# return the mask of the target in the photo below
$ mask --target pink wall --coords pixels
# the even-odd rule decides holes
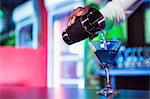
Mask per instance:
[[[41,11],[42,24],[41,27],[42,27],[40,33],[42,34],[41,37],[41,44],[39,48],[35,50],[36,49],[27,48],[17,49],[14,47],[0,47],[0,85],[10,85],[29,86],[37,86],[41,87],[46,86],[46,81],[47,75],[46,70],[47,56],[46,52],[47,54],[47,14],[44,5],[44,0],[40,0],[41,4],[40,6],[41,6],[39,10]]]

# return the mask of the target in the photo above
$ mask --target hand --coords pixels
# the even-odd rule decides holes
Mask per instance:
[[[76,17],[82,16],[82,15],[90,9],[90,6],[85,6],[87,7],[79,7],[73,11],[69,17],[68,22],[67,26],[68,24],[68,27],[75,23]],[[90,36],[89,39],[90,41],[94,38],[98,36],[98,34],[94,34]]]
[[[68,24],[66,25],[70,26],[75,23],[76,18],[77,16],[81,16],[86,12],[89,10],[90,6],[85,6],[87,7],[79,7],[73,11],[69,17],[68,22]]]

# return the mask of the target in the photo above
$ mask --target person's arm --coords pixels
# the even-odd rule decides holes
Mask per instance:
[[[115,22],[119,23],[123,21],[131,15],[140,5],[145,0],[113,0],[109,2],[105,5],[105,7],[100,10],[100,11],[105,18],[106,22],[106,26],[105,28],[106,30],[111,28]]]

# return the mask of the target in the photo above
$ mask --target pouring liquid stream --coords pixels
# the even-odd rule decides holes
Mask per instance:
[[[107,50],[107,46],[105,37],[105,33],[104,30],[101,30],[102,33],[101,34],[103,42],[104,49]]]

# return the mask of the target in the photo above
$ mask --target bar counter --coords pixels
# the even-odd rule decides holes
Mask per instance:
[[[98,96],[95,94],[97,90],[95,89],[84,89],[68,88],[37,88],[21,87],[0,87],[0,99],[106,99],[106,97],[102,96]],[[150,91],[148,90],[128,90],[120,89],[120,95],[116,96],[115,96],[111,99],[150,99]]]

